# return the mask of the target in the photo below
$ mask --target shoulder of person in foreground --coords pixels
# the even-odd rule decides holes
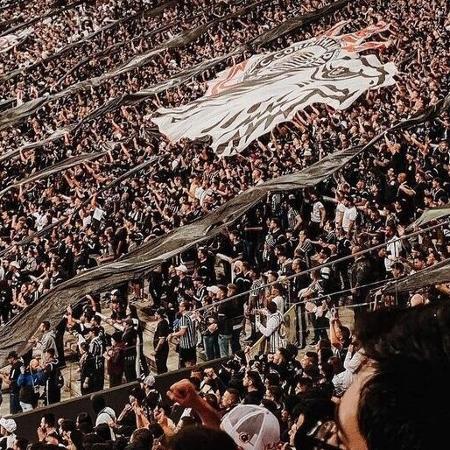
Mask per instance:
[[[404,310],[381,310],[362,317],[356,324],[356,334],[368,360],[355,381],[342,398],[337,415],[341,434],[347,438],[346,446],[352,449],[352,435],[358,434],[366,444],[366,449],[401,450],[423,450],[440,447],[447,439],[446,427],[450,421],[450,386],[448,382],[450,378],[450,305],[445,303],[414,307]],[[351,426],[353,420],[353,433]]]

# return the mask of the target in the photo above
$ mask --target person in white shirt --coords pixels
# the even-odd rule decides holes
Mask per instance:
[[[353,197],[345,197],[344,204],[345,208],[342,219],[342,226],[343,230],[347,233],[351,233],[353,231],[355,223],[357,216],[357,210],[354,204]]]
[[[386,226],[386,240],[385,257],[384,261],[386,270],[388,274],[392,273],[392,267],[394,263],[398,260],[402,248],[402,244],[396,233],[392,226]]]
[[[267,313],[268,311],[266,326],[263,325],[259,322],[257,322],[257,327],[260,332],[267,338],[267,343],[266,350],[270,353],[275,353],[280,347],[284,347],[284,338],[280,334],[280,328],[283,321],[283,316],[278,309],[276,303],[272,301],[270,301],[267,306]]]
[[[337,205],[335,211],[335,223],[336,229],[342,227],[342,223],[344,214],[346,208],[345,208],[343,196],[340,194],[336,194],[336,199]]]
[[[323,204],[315,193],[311,193],[312,208],[310,222],[311,236],[314,240],[319,235],[323,227],[325,222],[326,212],[325,208]]]
[[[274,302],[277,306],[277,310],[282,314],[284,314],[284,307],[285,301],[282,295],[281,294],[281,286],[278,284],[274,284],[271,289],[271,301]]]
[[[345,370],[342,372],[334,376],[332,380],[335,390],[335,394],[340,397],[349,387],[352,383],[355,375],[365,359],[365,357],[362,350],[354,351],[354,344],[350,344],[343,364]]]

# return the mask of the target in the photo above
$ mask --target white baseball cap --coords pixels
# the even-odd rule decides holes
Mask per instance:
[[[221,428],[230,435],[238,446],[243,450],[267,450],[276,448],[280,440],[280,428],[278,420],[270,411],[263,407],[255,405],[238,405],[223,417],[221,424]]]
[[[12,433],[16,430],[17,426],[15,421],[12,419],[1,418],[0,421],[0,426],[4,428],[8,433]]]
[[[150,374],[146,376],[143,381],[143,384],[149,387],[153,387],[155,384],[155,377],[152,375]]]
[[[213,293],[213,294],[217,294],[220,290],[218,286],[212,285],[214,286],[210,286],[206,288],[207,291]]]
[[[179,271],[183,273],[187,273],[188,271],[187,267],[184,265],[182,264],[176,267],[175,268],[176,271]]]

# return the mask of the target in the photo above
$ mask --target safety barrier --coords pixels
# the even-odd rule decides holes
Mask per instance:
[[[92,408],[92,395],[103,395],[106,401],[106,404],[114,409],[118,415],[128,400],[129,394],[134,387],[138,385],[137,381],[87,395],[81,396],[52,405],[35,409],[30,411],[10,416],[17,422],[17,436],[23,437],[31,441],[36,441],[37,437],[36,432],[38,426],[43,415],[49,413],[53,413],[57,419],[61,417],[68,419],[75,420],[78,414],[82,412],[87,412],[95,420],[95,414]],[[155,376],[155,388],[164,396],[167,391],[173,383],[189,377],[193,368],[186,368]],[[205,363],[199,364],[193,367],[202,369],[212,367],[217,369],[229,358],[221,358]]]

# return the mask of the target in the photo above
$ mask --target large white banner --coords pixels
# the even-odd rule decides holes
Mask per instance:
[[[2,37],[0,37],[0,53],[4,53],[10,50],[24,41],[27,37],[33,33],[33,28],[28,28],[23,30],[22,30],[17,33],[12,33]]]
[[[321,36],[296,43],[280,51],[257,55],[220,73],[217,79],[210,82],[205,96],[187,105],[171,109],[160,108],[152,120],[170,140],[177,141],[183,138],[195,139],[209,136],[213,139],[211,146],[220,156],[227,156],[243,150],[255,139],[270,131],[278,124],[292,119],[297,112],[314,103],[323,103],[340,110],[347,108],[367,90],[392,85],[397,71],[393,63],[382,64],[375,55],[360,56],[359,52],[384,46],[385,42],[362,42],[372,35],[387,30],[387,23],[379,23],[352,34],[336,35],[347,22],[341,22]]]

